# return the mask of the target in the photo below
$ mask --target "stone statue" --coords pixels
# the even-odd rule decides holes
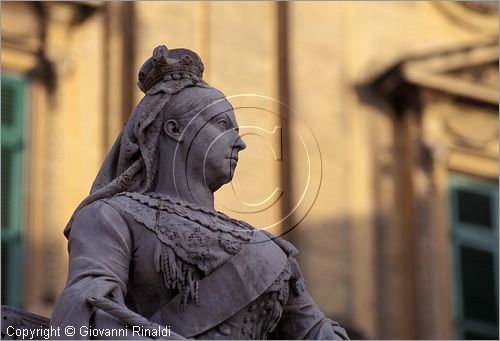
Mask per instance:
[[[202,78],[204,67],[198,55],[187,49],[169,49],[160,45],[140,69],[138,85],[145,95],[137,106],[107,156],[93,184],[90,195],[80,204],[64,231],[69,243],[69,273],[66,287],[56,302],[50,324],[52,328],[76,327],[74,338],[105,337],[131,338],[261,339],[348,339],[345,331],[339,324],[325,317],[307,293],[299,267],[294,257],[298,251],[290,243],[214,210],[214,192],[232,179],[238,160],[238,153],[246,147],[239,135],[238,127],[232,107],[221,92],[207,84]]]

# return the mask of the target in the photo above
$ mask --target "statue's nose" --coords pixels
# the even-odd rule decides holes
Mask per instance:
[[[245,143],[242,139],[241,136],[239,136],[235,143],[234,148],[238,149],[238,151],[242,151],[243,150],[247,147]]]

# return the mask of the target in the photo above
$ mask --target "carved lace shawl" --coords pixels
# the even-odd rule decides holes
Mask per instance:
[[[176,290],[182,295],[182,304],[187,304],[190,300],[197,304],[200,300],[198,288],[199,280],[221,266],[230,258],[236,254],[251,240],[254,228],[245,222],[233,219],[221,213],[201,208],[196,205],[151,193],[144,194],[125,192],[103,200],[127,215],[132,219],[154,233],[161,242],[162,246],[155,254],[155,263],[158,269],[162,274],[166,288]],[[280,238],[273,238],[274,242],[282,249],[289,258],[287,269],[291,274],[290,283],[297,294],[303,290],[303,282],[297,262],[293,257],[298,253],[294,246]]]

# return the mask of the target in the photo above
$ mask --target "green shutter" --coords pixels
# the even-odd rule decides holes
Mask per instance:
[[[21,78],[2,74],[1,81],[1,209],[1,279],[2,289],[1,296],[3,304],[17,306],[21,304],[22,254],[22,198],[24,123],[26,104],[26,82]]]
[[[462,176],[452,176],[450,183],[450,192],[451,238],[453,266],[453,289],[456,337],[460,339],[493,339],[498,340],[498,199],[498,184]]]

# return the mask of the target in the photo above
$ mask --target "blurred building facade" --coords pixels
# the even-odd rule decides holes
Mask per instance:
[[[249,132],[233,186],[246,202],[257,202],[279,188],[283,194],[272,207],[265,207],[260,215],[228,209],[235,195],[225,187],[217,196],[220,209],[260,226],[276,220],[295,206],[310,168],[304,167],[300,144],[286,138],[291,129],[281,125],[294,114],[310,127],[321,153],[321,172],[314,168],[311,179],[319,189],[312,194],[310,211],[294,213],[304,219],[286,236],[300,249],[300,261],[309,291],[325,313],[347,327],[354,338],[498,338],[498,8],[495,2],[193,2],[6,2],[2,2],[2,304],[16,305],[47,316],[66,280],[67,252],[62,230],[76,207],[86,195],[104,157],[141,95],[135,84],[137,71],[155,46],[186,47],[200,53],[206,68],[205,79],[227,95],[256,94],[283,101],[291,108],[270,101],[263,105],[277,116],[253,116],[236,110],[240,126],[258,126],[268,133],[257,138]],[[266,150],[283,142],[281,158]],[[285,221],[274,230],[287,229]]]

